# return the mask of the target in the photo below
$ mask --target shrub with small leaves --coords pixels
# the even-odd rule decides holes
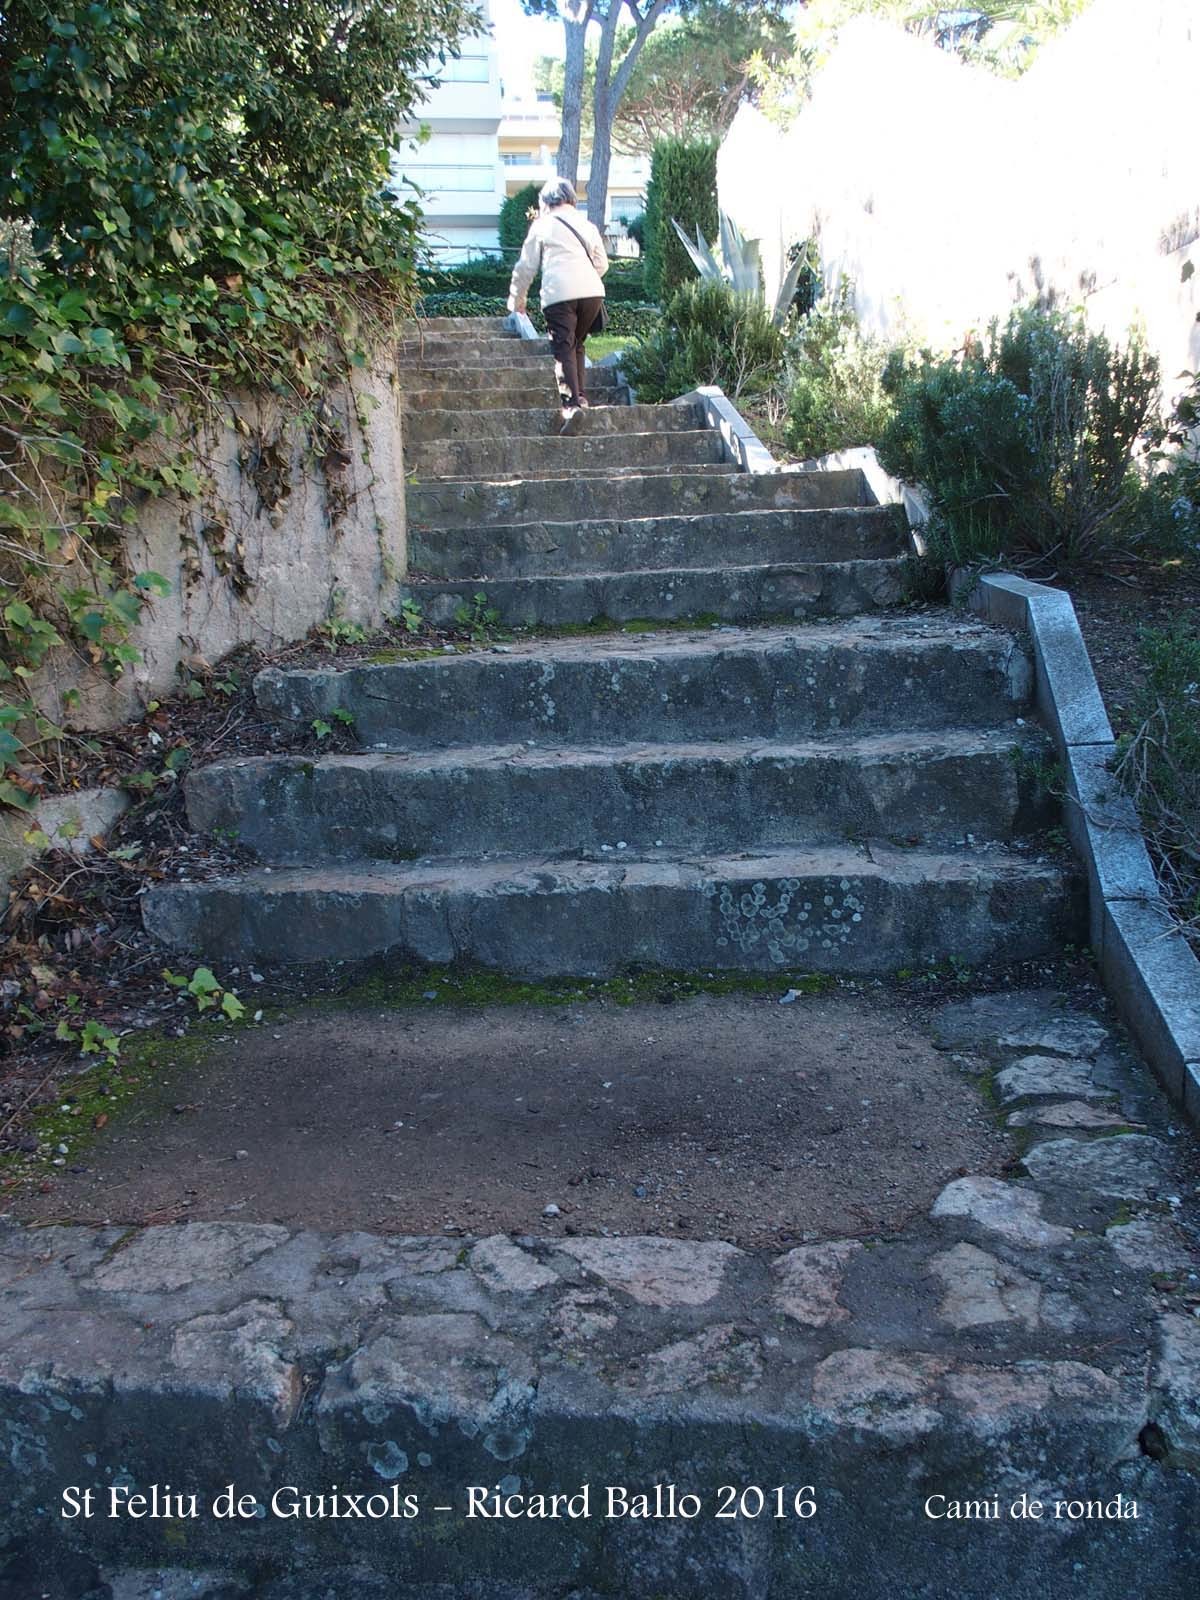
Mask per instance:
[[[722,282],[692,279],[675,291],[664,307],[661,319],[652,333],[627,349],[621,357],[622,369],[643,402],[668,401],[700,385],[717,384],[732,398],[756,395],[779,376],[786,343],[785,334],[775,326],[761,298],[737,294]]]
[[[787,413],[786,436],[789,446],[800,456],[814,457],[849,448],[877,445],[892,414],[893,405],[882,383],[888,353],[884,347],[861,333],[849,285],[844,283],[838,294],[820,303],[800,319],[789,345],[787,369]]]
[[[1003,327],[993,324],[986,339],[953,357],[896,358],[883,380],[896,408],[880,442],[880,461],[895,476],[924,485],[933,500],[931,535],[942,558],[960,564],[1007,557],[1065,566],[1100,550],[1118,527],[1134,450],[1157,411],[1158,365],[1136,336],[1121,348],[1074,316],[1030,306],[1013,312]]]
[[[1161,882],[1183,920],[1200,939],[1200,616],[1182,616],[1167,628],[1143,630],[1142,655],[1147,670],[1134,707],[1136,731],[1121,741],[1116,769],[1118,779],[1135,800],[1156,858]]]

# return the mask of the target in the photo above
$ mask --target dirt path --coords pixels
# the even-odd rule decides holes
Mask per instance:
[[[171,1067],[168,1044],[157,1063],[167,1069],[148,1095],[120,1113],[82,1156],[56,1172],[52,1193],[26,1192],[12,1207],[22,1220],[136,1220],[161,1215],[418,1234],[460,1229],[472,1235],[646,1233],[777,1248],[809,1238],[892,1231],[926,1209],[944,1184],[962,1171],[997,1172],[1012,1151],[977,1087],[899,1005],[804,995],[787,1004],[770,996],[700,996],[675,1004],[473,1007],[299,1009],[261,1029],[230,1031],[200,1063]]]

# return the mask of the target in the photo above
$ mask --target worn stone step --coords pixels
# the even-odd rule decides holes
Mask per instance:
[[[440,418],[456,413],[469,422],[478,413],[542,410],[552,410],[561,423],[561,405],[556,381],[551,370],[539,378],[531,372],[528,382],[516,387],[509,385],[489,391],[485,389],[463,389],[434,380],[420,386],[401,386],[399,399],[406,431],[411,419],[423,413],[435,413]],[[618,405],[613,409],[625,409]]]
[[[745,850],[883,836],[914,844],[1002,841],[1048,826],[1053,809],[1035,774],[1049,746],[1042,736],[1015,727],[922,735],[894,734],[764,745],[728,743],[569,748],[518,745],[407,755],[374,752],[313,759],[291,755],[225,760],[201,768],[187,779],[188,820],[201,832],[229,831],[266,861],[403,860],[426,856],[562,854],[599,859],[603,852],[720,851],[733,839]]]
[[[664,466],[684,467],[711,463],[736,466],[727,460],[721,436],[714,430],[694,429],[687,431],[658,431],[639,434],[611,433],[567,437],[556,431],[545,436],[446,441],[405,448],[405,468],[419,479],[481,479],[492,481],[509,478],[564,475],[585,471],[645,471]]]
[[[505,334],[507,317],[498,315],[475,317],[419,317],[405,324],[405,337],[414,337],[420,334],[434,334],[468,339],[481,336],[498,336]],[[518,337],[514,332],[509,337]]]
[[[1072,890],[1060,869],[994,849],[970,852],[902,851],[874,845],[869,850],[843,846],[708,857],[555,862],[541,856],[519,860],[354,865],[250,871],[236,878],[155,886],[143,900],[147,931],[170,947],[213,958],[294,964],[387,958],[394,961],[473,962],[521,976],[607,976],[632,963],[662,969],[768,971],[782,967],[839,973],[885,973],[905,965],[953,956],[969,965],[1034,958],[1079,935],[1080,924]]]
[[[842,729],[860,732],[986,725],[1007,721],[1028,700],[1032,668],[1014,637],[978,624],[930,618],[902,622],[877,616],[808,626],[537,640],[514,644],[503,654],[485,651],[419,660],[309,669],[266,668],[255,680],[255,697],[264,716],[305,724],[340,711],[352,717],[361,742],[405,749],[525,740],[552,743],[694,742],[738,738],[798,739]]]
[[[4,1227],[0,1263],[4,1339],[0,1416],[15,1464],[7,1467],[5,1587],[10,1600],[520,1600],[852,1600],[1195,1600],[1200,1541],[1196,1520],[1197,1334],[1179,1288],[1195,1252],[1155,1284],[1146,1265],[1114,1270],[1103,1221],[1129,1209],[1094,1189],[1054,1215],[1075,1228],[1026,1223],[1058,1242],[1034,1251],[970,1224],[923,1220],[861,1239],[818,1236],[784,1254],[631,1229],[599,1237],[591,1224],[593,1186],[571,1189],[573,1217],[528,1237],[367,1232],[385,1212],[381,1195],[350,1212],[348,1179],[326,1232],[263,1221],[263,1194],[234,1217],[146,1226]],[[394,1153],[396,1190],[449,1113],[410,1112],[398,1089],[324,1158],[351,1167],[360,1148],[383,1140]],[[531,1212],[555,1189],[550,1116],[527,1117]],[[897,1170],[900,1139],[872,1126],[856,1140],[873,1178]],[[603,1070],[574,1074],[562,1029],[542,1071],[578,1082],[581,1120]],[[978,1177],[1003,1193],[1001,1216],[1040,1217],[1042,1192]],[[416,1019],[394,1053],[424,1057],[443,1035]],[[460,1062],[446,1054],[445,1100],[471,1113]],[[637,1066],[616,1058],[619,1103],[640,1104]],[[778,1181],[780,1215],[806,1226],[791,1173]],[[282,1094],[273,1105],[295,1171],[298,1136]],[[613,1135],[595,1176],[625,1170],[629,1151]],[[809,1067],[803,1003],[790,1010],[798,1066]],[[902,1180],[915,1188],[946,1166],[940,1149]],[[242,1169],[245,1190],[274,1190],[253,1156]],[[94,1517],[72,1516],[70,1487],[87,1485]],[[745,1096],[775,1092],[777,1080],[747,1075]],[[359,1065],[347,1040],[329,1079]],[[712,1130],[723,1160],[737,1159],[724,1125]],[[683,1122],[691,1143],[705,1106]],[[1113,1234],[1163,1227],[1140,1219]],[[241,1513],[211,1514],[220,1495]],[[394,1107],[405,1125],[385,1134]]]
[[[406,396],[404,419],[404,441],[407,465],[413,449],[444,441],[521,441],[559,435],[562,422],[561,407],[542,403],[525,409],[502,407],[482,412],[468,409],[439,409],[410,404]],[[686,432],[704,426],[700,408],[689,406],[634,405],[630,406],[594,406],[581,413],[576,437],[591,438],[604,435],[637,435]]]
[[[531,350],[528,355],[490,363],[485,366],[458,365],[449,356],[443,361],[426,361],[401,364],[397,370],[401,390],[438,389],[454,392],[487,393],[536,387],[538,373],[544,373],[546,384],[554,385],[554,363],[548,346]],[[589,399],[616,392],[620,386],[614,367],[597,367],[587,368],[585,387]]]
[[[605,572],[498,579],[429,580],[403,586],[402,597],[419,605],[424,617],[438,627],[456,624],[464,607],[470,612],[480,592],[503,626],[557,628],[608,622],[682,622],[690,619],[743,624],[849,616],[900,603],[906,591],[904,558],[881,559]]]
[[[550,360],[550,339],[521,339],[511,333],[441,333],[432,331],[401,339],[397,346],[397,354],[401,361],[447,360],[467,367],[487,362],[516,360]]]
[[[827,473],[794,483],[795,509],[741,511],[684,516],[664,515],[567,522],[536,521],[448,528],[410,528],[409,557],[415,571],[452,580],[474,578],[493,580],[575,574],[627,574],[761,564],[879,559],[897,555],[905,549],[906,525],[898,508],[821,504],[821,495],[837,496],[838,485],[824,483]],[[738,478],[737,490],[761,495],[750,480]],[[841,490],[848,497],[860,491],[857,480]],[[814,497],[806,508],[802,495]]]
[[[713,515],[738,511],[863,505],[868,495],[860,471],[759,474],[682,470],[663,473],[630,472],[596,480],[538,479],[491,484],[470,479],[410,484],[406,498],[410,534],[421,528],[493,528],[514,523],[587,521],[672,516]]]
[[[449,340],[440,345],[431,339],[419,345],[401,346],[397,351],[398,370],[402,375],[414,368],[437,370],[442,373],[453,372],[475,377],[495,372],[534,369],[544,366],[553,367],[554,358],[549,345],[512,339],[495,340],[496,348],[486,352],[469,345],[459,349],[461,341]]]
[[[410,479],[405,498],[423,488],[449,484],[476,484],[489,488],[503,488],[519,485],[564,482],[579,483],[581,490],[588,486],[609,486],[628,479],[647,482],[655,478],[685,474],[691,477],[704,478],[736,475],[743,470],[737,463],[727,459],[692,461],[652,460],[626,465],[556,464],[549,460],[540,466],[529,465],[517,474],[509,475],[498,469],[494,475],[468,478],[441,478],[433,476]]]

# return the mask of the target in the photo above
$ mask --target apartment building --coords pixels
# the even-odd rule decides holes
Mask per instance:
[[[426,243],[442,263],[449,264],[497,247],[497,219],[506,191],[498,143],[501,120],[501,89],[497,53],[490,31],[481,31],[465,42],[461,55],[442,64],[431,64],[430,75],[436,78],[414,121],[398,129],[398,143],[392,159],[392,187],[399,197],[419,195],[426,219]],[[490,14],[486,0],[482,8],[485,29],[490,29]]]
[[[506,193],[511,195],[530,182],[542,183],[554,175],[561,130],[561,115],[549,94],[504,95],[499,135],[500,158],[503,166]],[[649,178],[649,155],[632,158],[614,154],[610,168],[606,210],[606,232],[619,236],[624,223],[643,212],[645,188]],[[589,162],[586,147],[581,158],[578,186],[582,200],[586,196]]]
[[[429,66],[431,87],[414,120],[400,127],[392,161],[392,188],[399,198],[417,195],[425,212],[425,242],[439,261],[449,265],[498,248],[498,214],[504,199],[532,181],[540,185],[554,175],[561,130],[560,114],[550,97],[527,90],[508,95],[502,89],[489,5],[483,0],[484,29],[467,40],[459,57]],[[605,227],[614,248],[637,248],[623,238],[623,223],[642,212],[650,159],[614,156],[611,166]],[[588,164],[586,149],[579,172],[581,198],[586,197]]]

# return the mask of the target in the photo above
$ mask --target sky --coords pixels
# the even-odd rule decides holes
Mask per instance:
[[[532,68],[534,60],[541,55],[562,56],[564,37],[562,25],[559,21],[528,17],[523,11],[519,0],[490,0],[502,82],[507,93],[522,93],[532,89]]]
[[[525,14],[519,0],[490,0],[502,82],[508,94],[532,92],[532,64],[539,55],[563,56],[564,36],[561,22],[552,19],[532,18]]]

